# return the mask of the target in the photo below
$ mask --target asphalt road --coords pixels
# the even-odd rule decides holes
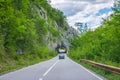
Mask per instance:
[[[98,75],[91,71],[85,68],[79,64],[78,64],[70,59],[66,56],[65,59],[61,60],[58,59],[58,56],[50,60],[36,64],[22,69],[12,72],[5,74],[1,76],[0,75],[0,80],[108,80],[103,77],[99,75]]]

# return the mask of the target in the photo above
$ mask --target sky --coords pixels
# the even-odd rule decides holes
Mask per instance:
[[[113,12],[111,8],[113,5],[113,0],[51,0],[51,3],[50,3],[52,7],[56,8],[62,11],[67,18],[67,21],[70,26],[75,27],[74,24],[77,22],[87,23],[88,27],[92,29],[94,29],[101,25],[101,24],[103,20],[103,18],[106,19],[109,15],[113,13]]]

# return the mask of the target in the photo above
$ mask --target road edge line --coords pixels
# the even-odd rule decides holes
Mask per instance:
[[[67,59],[69,59],[73,62],[80,66],[81,67],[86,71],[88,72],[100,80],[105,80],[99,77],[99,76],[92,72],[87,69],[81,65],[75,62],[69,58]]]
[[[104,80],[92,72],[80,65],[82,68],[94,76],[100,80]]]

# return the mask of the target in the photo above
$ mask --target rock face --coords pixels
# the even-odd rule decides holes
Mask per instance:
[[[54,50],[57,46],[57,44],[61,44],[64,43],[64,44],[67,48],[69,51],[69,45],[70,45],[68,40],[75,38],[73,37],[77,35],[77,31],[72,27],[68,27],[66,30],[64,29],[60,26],[57,26],[59,25],[55,22],[57,21],[54,21],[54,27],[53,25],[54,29],[55,29],[59,31],[60,32],[58,37],[57,35],[56,37],[51,34],[52,33],[48,31],[48,34],[45,36],[44,34],[44,38],[46,42],[46,45],[50,48]],[[50,23],[47,16],[47,11],[41,6],[39,7],[37,7],[37,12],[40,18],[41,18],[45,19],[46,23],[47,24],[48,24],[49,29],[51,27],[50,25],[49,27]],[[66,25],[69,26],[67,23],[66,21]]]
[[[48,31],[47,35],[44,35],[43,37],[45,41],[47,46],[53,50],[56,48],[57,44],[57,43],[61,41],[61,38],[60,40],[58,35],[58,37],[54,37],[50,31]],[[51,28],[50,23],[48,20],[47,14],[48,15],[46,10],[41,6],[37,7],[36,5],[35,8],[40,18],[44,19],[45,20],[47,25],[46,26],[46,27]],[[55,20],[54,22],[54,26],[51,27],[53,27],[57,30],[59,30],[59,28],[57,27],[59,27],[56,22]]]
[[[75,35],[76,36],[78,34],[77,30],[72,27],[71,28],[70,26],[66,32],[66,38],[69,39],[73,39]]]

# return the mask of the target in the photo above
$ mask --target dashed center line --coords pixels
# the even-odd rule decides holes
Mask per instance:
[[[43,77],[45,77],[53,68],[59,61],[58,59],[47,71],[43,74]],[[43,80],[43,78],[39,78],[39,80]]]
[[[41,77],[39,80],[43,80]]]

